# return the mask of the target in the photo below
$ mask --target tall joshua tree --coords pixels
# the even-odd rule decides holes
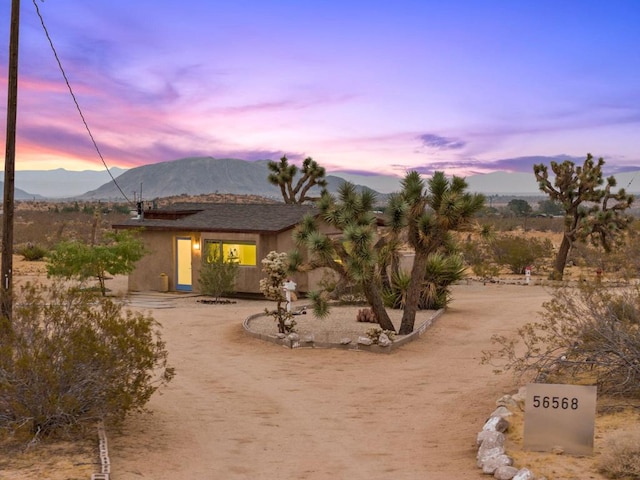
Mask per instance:
[[[396,210],[387,211],[392,218],[404,217],[406,222],[409,242],[415,251],[415,255],[405,301],[405,305],[399,334],[408,334],[413,331],[416,313],[420,303],[420,299],[426,284],[425,279],[430,256],[436,253],[453,254],[455,249],[451,232],[464,229],[471,225],[473,217],[484,205],[484,196],[480,194],[472,194],[466,191],[467,183],[463,178],[455,176],[448,180],[443,172],[435,172],[425,185],[419,173],[414,171],[407,173],[401,184],[400,199],[389,207]]]
[[[623,188],[614,193],[610,190],[616,186],[616,180],[612,175],[604,182],[602,168],[605,163],[601,157],[595,162],[592,154],[588,154],[582,167],[569,160],[559,163],[552,161],[550,165],[555,178],[553,182],[549,177],[548,167],[543,164],[534,164],[533,170],[540,189],[549,196],[550,200],[560,203],[564,211],[564,229],[562,241],[555,260],[552,278],[562,280],[568,256],[574,242],[589,239],[595,244],[609,251],[612,245],[620,239],[621,232],[625,231],[633,219],[626,211],[634,201],[634,197],[626,193]]]
[[[320,187],[323,192],[327,185],[325,168],[320,166],[316,161],[309,157],[304,160],[300,170],[295,164],[290,164],[286,156],[283,156],[279,162],[271,161],[268,162],[268,168],[271,173],[268,176],[268,181],[274,185],[279,186],[284,202],[288,204],[301,204],[308,201],[318,200],[319,197],[314,197],[309,195],[310,190],[315,186]],[[301,175],[296,181],[295,177],[300,171]]]
[[[306,248],[309,253],[309,260],[307,264],[297,266],[308,269],[322,267],[331,268],[343,278],[360,286],[381,328],[385,330],[396,331],[382,301],[380,274],[375,244],[376,220],[373,210],[375,194],[368,190],[357,192],[353,184],[346,182],[340,186],[337,198],[325,192],[318,202],[321,219],[342,233],[337,235],[331,235],[321,232],[316,218],[307,215],[294,234],[294,238],[299,248]],[[317,295],[311,295],[319,303],[322,299]],[[325,311],[321,304],[315,311]]]

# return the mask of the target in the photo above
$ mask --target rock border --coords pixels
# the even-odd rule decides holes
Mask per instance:
[[[101,473],[93,473],[91,476],[91,480],[110,480],[111,467],[110,466],[111,464],[108,451],[108,446],[105,427],[103,422],[100,422],[98,426],[99,452],[100,461],[101,467]]]
[[[520,387],[517,393],[512,395],[505,395],[496,401],[497,408],[491,414],[477,435],[476,442],[478,448],[477,457],[477,466],[481,468],[484,474],[491,475],[497,480],[546,480],[546,477],[537,477],[529,468],[518,468],[513,465],[513,458],[507,455],[505,448],[506,432],[510,425],[508,418],[514,414],[510,409],[517,408],[523,411],[526,395],[526,387]]]
[[[354,342],[352,338],[344,337],[339,343],[331,342],[316,342],[312,334],[301,338],[298,334],[294,333],[288,335],[280,334],[264,334],[252,331],[250,328],[251,321],[257,318],[264,317],[266,313],[258,313],[251,315],[244,320],[242,325],[244,331],[248,336],[293,349],[302,348],[328,348],[361,351],[365,351],[375,353],[389,353],[398,348],[421,337],[430,326],[444,313],[445,309],[440,309],[418,326],[412,333],[402,336],[384,346],[373,344],[369,345],[360,341],[360,337]]]

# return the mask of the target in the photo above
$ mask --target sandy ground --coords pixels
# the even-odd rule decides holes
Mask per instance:
[[[466,479],[485,478],[475,466],[475,437],[500,396],[515,391],[510,378],[494,376],[491,366],[479,365],[482,350],[490,347],[490,337],[495,333],[510,333],[521,323],[532,320],[548,293],[539,287],[473,284],[456,288],[450,310],[420,339],[389,355],[324,349],[288,349],[247,337],[240,326],[243,318],[263,310],[265,303],[242,301],[232,305],[201,305],[193,299],[178,300],[176,309],[154,309],[153,314],[163,325],[172,363],[178,371],[173,382],[150,402],[153,415],[137,417],[128,423],[122,435],[111,435],[110,446],[113,480],[154,479],[320,479],[339,478],[362,479]]]
[[[451,306],[422,337],[390,354],[379,354],[329,349],[289,349],[248,337],[241,328],[244,318],[263,311],[268,302],[241,300],[234,304],[214,305],[199,304],[196,297],[173,295],[151,304],[134,300],[131,306],[151,313],[161,323],[176,376],[172,383],[153,397],[149,405],[152,413],[130,418],[122,432],[108,431],[112,480],[273,479],[423,479],[436,480],[489,478],[476,467],[476,436],[500,396],[518,390],[509,376],[496,376],[491,366],[479,364],[483,350],[491,349],[491,336],[497,333],[512,335],[520,325],[534,320],[550,293],[538,286],[471,283],[455,287]],[[588,463],[566,459],[567,466],[548,479],[602,479],[591,471]],[[0,479],[54,478],[52,474],[36,474],[39,454],[34,452],[30,468],[0,472]],[[60,479],[84,479],[100,469],[85,464],[80,474],[71,467]],[[125,279],[114,279],[108,284],[116,294],[127,288]],[[38,277],[37,272],[24,271],[22,278]],[[83,460],[72,460],[79,469]]]

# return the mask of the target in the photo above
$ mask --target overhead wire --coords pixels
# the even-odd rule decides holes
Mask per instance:
[[[87,122],[67,76],[47,28],[43,17],[37,4],[37,0],[33,0],[34,5],[47,39],[50,45],[57,63],[71,96],[94,147],[104,167],[119,191],[128,203],[133,203],[127,196],[119,185],[109,168],[92,133],[90,128]]]

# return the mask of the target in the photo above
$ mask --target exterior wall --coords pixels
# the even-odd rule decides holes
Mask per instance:
[[[235,290],[239,293],[260,294],[259,282],[263,275],[261,261],[270,251],[289,252],[295,248],[291,230],[269,235],[254,233],[231,233],[142,230],[141,235],[148,252],[136,265],[134,270],[129,276],[128,285],[129,291],[165,291],[165,280],[169,291],[176,291],[176,237],[190,237],[194,246],[198,244],[201,248],[191,250],[192,291],[196,293],[200,292],[199,279],[202,262],[202,251],[207,240],[230,242],[250,242],[256,244],[256,266],[240,266]],[[307,292],[314,289],[325,273],[322,269],[307,273],[296,273],[290,278],[296,283],[298,292]],[[167,278],[162,278],[163,273]]]

